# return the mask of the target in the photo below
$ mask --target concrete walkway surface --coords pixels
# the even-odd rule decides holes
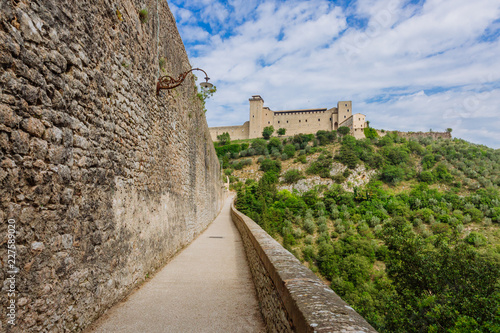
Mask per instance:
[[[110,309],[104,316],[91,326],[87,332],[173,332],[177,333],[188,332],[265,332],[265,326],[259,310],[257,297],[240,236],[231,219],[230,206],[233,196],[226,200],[220,214],[209,227],[150,280],[123,302]]]

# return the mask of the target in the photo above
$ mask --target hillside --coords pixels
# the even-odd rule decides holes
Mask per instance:
[[[500,197],[498,192],[500,151],[458,140],[425,138],[407,139],[390,132],[382,138],[368,129],[369,139],[357,140],[349,136],[338,138],[336,132],[319,132],[315,135],[300,135],[285,139],[273,138],[267,141],[262,139],[235,143],[216,148],[223,163],[225,174],[230,176],[232,186],[238,193],[237,208],[253,219],[305,264],[329,283],[334,291],[350,304],[378,330],[384,332],[446,332],[495,332],[500,326],[499,306],[500,302]]]

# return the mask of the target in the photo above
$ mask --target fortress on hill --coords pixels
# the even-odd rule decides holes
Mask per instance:
[[[232,140],[250,139],[262,137],[263,129],[268,126],[272,126],[277,130],[281,128],[286,129],[286,136],[292,136],[296,134],[312,134],[320,130],[330,131],[335,130],[342,126],[350,127],[352,135],[358,139],[364,137],[364,129],[367,125],[365,115],[359,113],[353,114],[351,101],[339,101],[335,107],[329,109],[325,108],[296,110],[272,111],[269,107],[265,107],[263,98],[258,95],[254,95],[249,99],[250,107],[249,121],[239,126],[233,126],[213,127],[209,128],[212,140],[216,141],[218,135],[228,132]]]

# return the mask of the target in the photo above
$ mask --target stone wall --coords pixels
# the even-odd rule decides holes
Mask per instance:
[[[291,253],[286,250],[251,219],[236,210],[233,203],[231,210],[232,218],[240,232],[254,281],[261,306],[261,310],[267,326],[268,332],[376,332],[368,323],[339,297],[313,273],[299,262]]]
[[[409,138],[414,138],[429,137],[434,139],[443,138],[447,139],[451,139],[452,137],[450,132],[403,132],[397,131],[397,134],[402,137]]]
[[[276,130],[280,128],[286,128],[286,136],[292,136],[298,134],[307,134],[311,133],[315,134],[318,130],[333,131],[333,124],[337,119],[337,114],[334,114],[330,111],[323,109],[321,110],[313,110],[287,111],[274,112],[273,121],[269,124],[265,124],[265,126],[273,126]]]
[[[173,17],[165,1],[143,0],[94,1],[60,0],[0,0],[0,276],[3,286],[1,295],[0,332],[46,332],[80,331],[164,264],[182,247],[188,243],[212,221],[221,207],[221,188],[220,171],[200,101],[196,96],[193,77],[189,76],[181,87],[156,95],[156,82],[160,73],[176,75],[191,68]],[[16,230],[16,268],[7,267],[7,219],[13,219]],[[5,309],[11,300],[15,300],[15,327],[7,324]],[[7,272],[15,269],[15,297],[11,298],[7,292],[11,284]],[[147,9],[147,18],[142,23],[138,12]],[[160,58],[165,60],[164,71],[159,68]]]
[[[244,125],[238,126],[233,126],[211,127],[210,130],[210,134],[213,142],[217,142],[218,141],[217,136],[224,133],[225,132],[229,133],[231,141],[232,140],[241,140],[248,139],[249,137],[249,123],[248,121],[243,124]]]

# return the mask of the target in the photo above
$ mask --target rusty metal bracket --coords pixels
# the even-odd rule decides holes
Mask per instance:
[[[158,96],[161,89],[165,89],[169,90],[177,87],[182,84],[188,74],[193,71],[196,70],[202,71],[205,75],[206,84],[212,85],[207,81],[210,79],[207,74],[203,69],[197,68],[193,68],[181,74],[176,78],[172,78],[174,77],[168,75],[160,77],[157,82],[156,95]]]

